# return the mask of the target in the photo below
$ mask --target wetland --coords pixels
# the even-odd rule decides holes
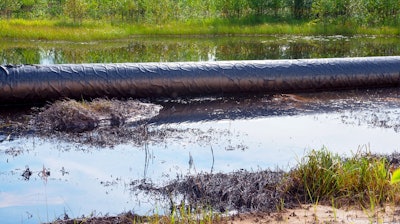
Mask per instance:
[[[244,182],[244,177],[264,180],[263,184],[274,186],[282,172],[286,172],[295,167],[299,160],[311,150],[325,148],[342,156],[351,156],[359,151],[388,155],[390,161],[395,161],[400,145],[400,90],[396,88],[385,89],[363,89],[334,92],[264,95],[224,96],[174,99],[121,99],[82,101],[63,100],[42,105],[27,105],[11,107],[1,107],[0,120],[0,219],[10,223],[20,222],[25,223],[50,222],[57,219],[98,216],[114,216],[124,211],[144,215],[169,213],[171,199],[158,192],[166,186],[174,186],[177,190],[187,188],[186,183],[194,183],[200,179],[214,188],[201,190],[232,192],[219,197],[233,203],[216,204],[215,211],[239,211],[259,208],[272,209],[280,201],[269,194],[270,199],[278,200],[266,205],[254,197],[250,207],[234,205],[249,205],[245,198],[237,199],[235,189],[221,189],[216,183],[226,180],[226,186]],[[0,64],[112,63],[135,62],[245,60],[383,56],[400,55],[399,36],[272,36],[214,37],[140,37],[111,41],[80,42],[20,41],[7,40],[0,43]],[[248,194],[255,192],[254,188],[243,185],[243,189],[250,189]],[[174,199],[179,203],[184,194],[180,193]],[[196,198],[199,190],[189,197]]]

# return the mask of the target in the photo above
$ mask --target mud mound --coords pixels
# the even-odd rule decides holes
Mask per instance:
[[[94,146],[113,146],[120,143],[131,142],[135,144],[142,144],[147,140],[149,135],[147,125],[153,117],[157,116],[162,108],[162,106],[150,103],[146,103],[136,100],[120,100],[96,99],[90,102],[86,101],[81,102],[74,100],[67,100],[57,101],[42,108],[36,108],[33,113],[29,118],[29,125],[25,128],[39,136],[53,138],[61,140]]]
[[[90,102],[78,102],[74,100],[70,100],[58,101],[44,108],[36,117],[36,125],[42,128],[64,132],[80,132],[91,131],[100,126],[119,126],[123,124],[130,123],[130,124],[144,122],[157,115],[162,107],[154,104],[145,103],[135,100],[120,101],[116,100],[97,99]]]
[[[173,194],[176,198],[183,197],[184,202],[194,207],[210,206],[217,211],[225,212],[230,210],[247,211],[275,211],[285,196],[282,187],[282,183],[285,173],[281,172],[266,171],[252,172],[242,170],[226,174],[222,173],[212,174],[201,174],[194,176],[188,176],[181,180],[176,180],[165,186],[161,187],[157,187],[150,183],[132,183],[132,190],[139,190],[151,193],[159,193],[170,198]]]

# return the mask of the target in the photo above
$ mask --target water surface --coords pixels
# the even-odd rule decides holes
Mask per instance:
[[[202,37],[192,36],[172,37],[134,37],[130,39],[108,41],[86,42],[77,43],[67,42],[27,41],[13,41],[1,40],[0,45],[0,64],[51,64],[74,63],[112,63],[135,62],[197,61],[246,60],[282,59],[318,58],[341,57],[392,56],[400,54],[400,38],[395,36],[296,36],[278,35],[280,36],[269,36],[217,37],[210,36]]]
[[[375,153],[391,153],[400,150],[400,91],[396,89],[388,89],[289,95],[195,99],[191,100],[159,101],[165,107],[155,119],[147,126],[148,132],[159,131],[163,135],[151,136],[141,143],[129,138],[118,144],[104,147],[92,144],[78,143],[73,139],[64,139],[27,134],[4,140],[0,145],[0,218],[9,222],[35,223],[39,221],[51,221],[65,216],[74,217],[85,215],[115,215],[125,211],[133,211],[142,214],[149,214],[167,210],[167,203],[162,200],[156,200],[151,196],[131,191],[131,182],[144,180],[162,185],[175,178],[205,172],[230,172],[240,170],[281,169],[288,170],[296,165],[298,160],[309,150],[325,147],[341,155],[350,155],[360,150],[369,150]],[[28,167],[33,174],[28,178],[22,176]],[[43,170],[50,171],[50,176],[43,176]],[[6,133],[2,132],[2,139],[6,139]]]
[[[246,96],[237,97],[185,99],[153,102],[164,106],[159,115],[146,126],[147,133],[155,133],[139,143],[134,135],[126,136],[115,144],[104,146],[71,138],[63,138],[59,136],[38,136],[34,132],[22,133],[9,127],[10,122],[23,122],[26,114],[35,113],[28,108],[0,108],[0,219],[2,223],[34,223],[51,221],[58,218],[97,215],[115,215],[128,210],[143,214],[165,211],[168,206],[164,201],[145,194],[131,191],[131,182],[145,180],[158,184],[162,184],[176,178],[203,172],[230,172],[240,170],[278,169],[290,170],[308,150],[325,147],[342,155],[350,155],[360,150],[369,150],[374,153],[392,153],[400,149],[400,90],[396,89],[359,90],[320,93]],[[171,37],[159,38],[137,37],[127,40],[82,43],[31,41],[0,41],[0,64],[104,63],[129,62],[240,60],[370,56],[400,55],[400,37],[358,36],[354,37],[336,36],[325,37],[289,36],[255,36],[249,37]],[[29,169],[33,174],[27,178],[22,175]]]

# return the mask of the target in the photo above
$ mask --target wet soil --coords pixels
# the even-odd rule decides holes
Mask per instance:
[[[187,176],[180,180],[175,180],[164,186],[158,187],[151,183],[143,182],[140,181],[131,183],[131,189],[133,192],[138,191],[144,191],[150,193],[160,194],[164,196],[168,196],[172,204],[176,205],[175,199],[180,198],[183,204],[187,203],[191,206],[196,208],[206,206],[211,206],[214,211],[223,212],[235,210],[240,212],[253,211],[269,211],[276,210],[277,206],[280,202],[280,200],[285,198],[282,182],[284,181],[285,173],[278,171],[268,171],[250,172],[242,170],[228,174],[220,173],[212,174],[206,173],[193,176]]]
[[[111,146],[122,143],[128,140],[141,144],[146,140],[148,134],[146,126],[149,121],[158,114],[162,106],[150,103],[146,103],[136,100],[118,100],[96,99],[92,101],[78,102],[74,100],[66,100],[58,101],[39,108],[35,106],[21,114],[13,115],[11,113],[7,116],[3,115],[3,119],[0,119],[0,141],[8,141],[14,138],[26,135],[32,135],[50,138],[56,138],[62,140],[96,146]]]
[[[43,108],[40,111],[35,118],[35,123],[37,127],[64,132],[81,133],[87,131],[91,131],[97,128],[106,127],[119,127],[126,123],[131,125],[143,123],[157,115],[159,111],[162,107],[158,105],[148,103],[144,103],[136,100],[130,100],[124,101],[116,100],[96,99],[90,102],[78,102],[74,100],[70,100],[58,101]]]
[[[214,223],[245,224],[252,224],[256,223],[265,224],[285,223],[290,224],[304,223],[304,224],[327,223],[350,223],[354,224],[375,223],[399,223],[398,212],[400,211],[400,207],[388,205],[373,211],[351,207],[345,208],[336,208],[331,206],[311,204],[303,204],[291,209],[285,209],[281,211],[271,212],[259,212],[241,213],[227,217],[224,217]],[[103,224],[118,223],[123,223],[130,224],[137,220],[136,223],[146,223],[146,218],[144,217],[137,216],[131,213],[126,213],[113,217],[95,217],[82,219],[68,220],[57,220],[51,223],[67,224],[84,223],[90,224],[95,223]],[[162,220],[157,223],[171,223],[171,221],[167,219],[164,221]]]

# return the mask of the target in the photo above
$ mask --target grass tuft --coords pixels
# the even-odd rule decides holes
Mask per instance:
[[[374,156],[366,152],[358,152],[350,158],[342,158],[338,155],[328,151],[324,148],[321,150],[312,150],[301,160],[296,168],[289,173],[298,194],[303,196],[302,200],[306,202],[316,203],[318,202],[328,204],[334,199],[337,206],[352,205],[357,204],[363,207],[373,208],[378,205],[382,206],[386,203],[396,202],[399,198],[400,188],[396,185],[391,185],[390,181],[391,175],[389,163],[385,158]]]

